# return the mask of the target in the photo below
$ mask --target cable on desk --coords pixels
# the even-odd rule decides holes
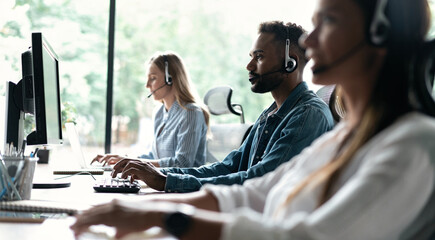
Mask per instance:
[[[75,174],[65,176],[56,178],[54,179],[57,180],[71,177],[78,175],[82,175],[85,174],[90,175],[96,182],[96,179],[91,172],[85,171],[81,172],[79,172]]]

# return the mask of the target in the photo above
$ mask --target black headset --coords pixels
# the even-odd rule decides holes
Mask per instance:
[[[388,0],[377,0],[376,7],[374,13],[373,18],[371,22],[370,27],[368,31],[369,35],[368,39],[371,44],[375,46],[384,46],[386,43],[389,37],[390,27],[390,22],[387,17],[386,14],[386,9],[388,2]]]
[[[287,73],[292,73],[297,67],[297,61],[292,57],[290,57],[290,38],[289,33],[288,26],[285,26],[287,35],[286,41],[285,52],[285,57],[284,68]]]
[[[172,77],[169,73],[169,65],[167,55],[163,55],[165,67],[165,84],[171,86],[173,83]]]

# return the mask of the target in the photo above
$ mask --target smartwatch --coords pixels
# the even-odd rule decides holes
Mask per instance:
[[[174,212],[170,213],[169,213],[164,216],[164,226],[165,230],[174,236],[178,238],[182,237],[190,228],[192,224],[193,220],[194,207],[190,206],[184,206]]]

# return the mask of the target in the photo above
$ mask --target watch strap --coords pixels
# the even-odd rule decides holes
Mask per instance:
[[[178,238],[182,237],[190,228],[192,224],[193,220],[194,209],[195,209],[193,206],[181,204],[178,209],[174,212],[169,213],[164,215],[164,226],[165,230],[174,236]]]

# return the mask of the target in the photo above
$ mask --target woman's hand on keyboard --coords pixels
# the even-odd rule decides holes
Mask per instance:
[[[125,158],[125,157],[120,156],[115,154],[106,154],[104,155],[97,155],[91,162],[91,164],[95,162],[103,163],[103,166],[107,165],[111,165],[115,164],[121,160]]]
[[[148,186],[159,191],[164,191],[166,183],[166,176],[161,172],[151,163],[147,161],[143,161],[136,159],[132,159],[124,158],[119,161],[113,168],[112,177],[116,177],[118,173],[122,173],[120,178],[126,178],[130,176],[132,181],[136,179],[144,181]]]

